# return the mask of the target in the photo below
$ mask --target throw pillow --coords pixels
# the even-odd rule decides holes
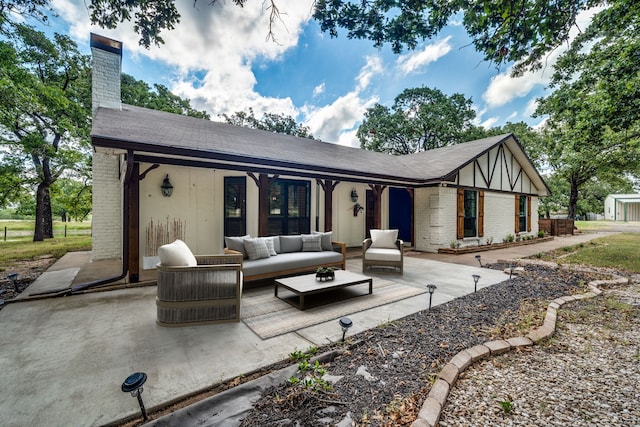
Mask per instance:
[[[269,251],[265,242],[262,238],[249,238],[244,240],[244,246],[248,256],[249,260],[255,260],[265,258],[269,258]]]
[[[229,249],[242,253],[244,259],[249,258],[244,246],[243,240],[250,238],[250,235],[246,235],[241,237],[225,237],[225,246]]]
[[[277,254],[276,248],[275,245],[275,240],[278,239],[278,243],[279,243],[279,239],[276,235],[275,237],[266,237],[260,238],[264,240],[268,250],[270,256],[276,256]]]
[[[302,250],[302,239],[301,235],[280,235],[280,246],[281,250],[280,253],[301,252]]]
[[[332,231],[326,232],[322,232],[312,231],[312,234],[316,234],[321,236],[321,240],[322,250],[325,251],[332,251],[333,249],[332,240]]]
[[[378,248],[397,248],[396,243],[398,233],[398,229],[390,230],[380,230],[372,229],[370,231],[372,242],[371,247]]]
[[[311,252],[322,251],[321,236],[316,234],[312,234],[308,235],[304,234],[302,236],[302,252]]]
[[[160,260],[160,264],[164,266],[181,266],[192,267],[197,265],[197,260],[187,245],[182,240],[177,240],[172,243],[160,246],[158,249],[158,255]]]

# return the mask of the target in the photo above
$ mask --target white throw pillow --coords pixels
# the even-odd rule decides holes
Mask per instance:
[[[390,230],[380,230],[372,229],[370,231],[372,242],[371,247],[378,248],[397,248],[396,243],[398,233],[398,229]]]
[[[160,264],[164,266],[183,266],[192,267],[197,265],[197,260],[187,245],[182,241],[178,239],[172,243],[160,246],[158,249],[158,255],[160,260]]]
[[[266,243],[264,239],[260,238],[252,238],[248,239],[243,239],[244,247],[248,255],[249,260],[255,260],[265,258],[269,258],[269,250]]]

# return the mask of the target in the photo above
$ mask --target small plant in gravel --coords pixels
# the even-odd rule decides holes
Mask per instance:
[[[324,378],[327,371],[321,363],[316,360],[315,363],[311,363],[310,359],[317,354],[317,347],[311,347],[307,352],[295,351],[289,354],[291,359],[298,362],[297,376],[292,376],[288,381],[291,385],[314,391],[330,391],[333,387]]]
[[[505,414],[509,414],[513,412],[514,406],[510,398],[506,398],[508,399],[502,401],[498,401],[504,413]]]

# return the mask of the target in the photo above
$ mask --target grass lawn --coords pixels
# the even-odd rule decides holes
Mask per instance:
[[[41,242],[33,242],[34,221],[21,220],[0,220],[0,231],[2,235],[0,242],[0,271],[10,267],[14,261],[29,260],[45,256],[51,256],[59,258],[69,251],[80,251],[91,250],[91,222],[72,222],[64,223],[54,220],[54,239],[46,239]],[[66,224],[67,237],[64,237]],[[6,241],[4,238],[5,228],[6,226]]]
[[[631,272],[640,273],[640,234],[636,233],[621,233],[595,239],[586,243],[582,243],[577,245],[564,247],[541,255],[541,259],[556,261],[562,264],[578,264],[587,265],[595,267],[603,267],[617,269]]]

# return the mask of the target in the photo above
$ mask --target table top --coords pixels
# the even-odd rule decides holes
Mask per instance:
[[[335,270],[335,280],[325,281],[316,280],[316,274],[314,273],[303,275],[277,279],[274,282],[292,290],[303,293],[312,291],[316,291],[320,289],[327,289],[344,286],[354,283],[354,282],[365,283],[373,279],[372,278],[364,275],[343,270]]]

